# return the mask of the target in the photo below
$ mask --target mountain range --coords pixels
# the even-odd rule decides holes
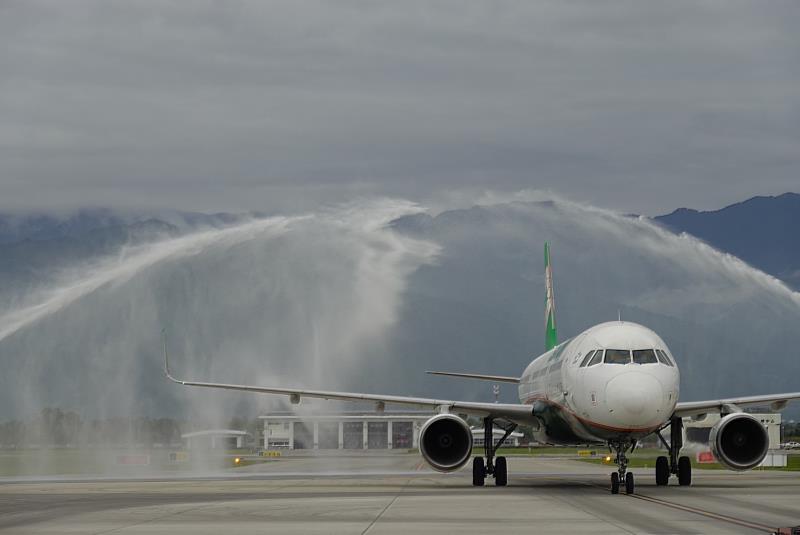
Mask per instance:
[[[0,214],[0,297],[13,285],[28,287],[37,281],[48,282],[48,269],[55,265],[63,265],[112,254],[123,247],[166,237],[173,237],[202,228],[221,228],[246,218],[263,216],[265,214],[207,214],[192,212],[131,213],[120,214],[107,208],[84,209],[65,217],[46,214],[22,215]],[[777,278],[795,290],[800,290],[800,194],[789,192],[776,196],[759,196],[713,211],[700,211],[689,208],[679,208],[670,213],[651,219],[675,233],[686,233],[700,239],[718,250],[728,253]]]
[[[655,217],[655,221],[676,232],[685,232],[698,238],[718,249],[736,256],[751,265],[780,279],[795,290],[800,290],[800,193],[785,193],[778,196],[759,196],[713,211],[699,211],[687,208],[680,208],[669,214]]]
[[[667,341],[682,369],[682,400],[794,390],[800,363],[787,348],[800,346],[800,334],[793,328],[800,319],[800,297],[772,277],[794,286],[800,266],[795,247],[800,195],[787,194],[776,197],[758,197],[711,213],[683,209],[648,221],[561,201],[507,203],[432,213],[421,212],[354,219],[353,210],[298,217],[290,226],[259,226],[261,214],[117,214],[110,210],[84,211],[71,216],[0,216],[0,319],[0,331],[19,319],[19,309],[36,316],[38,299],[49,299],[54,311],[0,339],[0,366],[15,372],[0,376],[0,416],[48,406],[161,415],[191,408],[232,407],[265,399],[179,390],[162,380],[159,330],[168,325],[177,368],[199,379],[266,384],[282,381],[328,389],[382,391],[478,400],[492,395],[489,386],[425,376],[420,370],[435,369],[516,375],[543,346],[542,242],[553,243],[558,327],[563,339],[599,322],[624,318],[650,326]],[[80,281],[97,273],[98,265],[115,276],[85,292]],[[63,288],[82,297],[64,304]],[[367,203],[361,213],[373,214],[382,207]],[[516,396],[505,386],[500,398],[509,402]],[[691,233],[727,255],[681,233]]]

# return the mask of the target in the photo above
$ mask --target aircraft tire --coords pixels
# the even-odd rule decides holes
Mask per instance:
[[[692,479],[692,468],[690,458],[687,456],[680,456],[678,464],[678,475],[679,485],[684,486],[690,486]]]
[[[656,471],[656,484],[659,486],[664,486],[668,484],[670,474],[669,471],[669,459],[665,456],[659,456],[656,460],[655,473]]]
[[[635,486],[634,480],[634,476],[632,472],[627,472],[625,479],[625,490],[628,495],[634,494]]]
[[[496,458],[495,463],[495,474],[494,472],[496,486],[507,486],[507,463],[506,458],[501,456]]]
[[[620,485],[619,475],[616,471],[611,474],[611,493],[614,494],[618,494]]]
[[[484,459],[481,457],[475,457],[473,460],[473,486],[484,486],[486,473],[485,468]]]

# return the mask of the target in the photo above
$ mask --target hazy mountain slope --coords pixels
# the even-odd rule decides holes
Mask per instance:
[[[686,232],[703,240],[720,250],[731,253],[752,265],[783,280],[796,289],[800,289],[800,194],[787,193],[774,197],[755,197],[719,210],[702,212],[682,207],[669,214],[653,218],[658,222],[677,232]]]
[[[663,336],[681,364],[683,399],[796,390],[800,362],[789,348],[800,347],[800,297],[762,273],[687,236],[673,234],[643,218],[633,218],[565,201],[502,204],[450,210],[434,215],[403,201],[365,202],[296,217],[264,219],[187,231],[167,222],[141,222],[144,237],[152,226],[157,231],[139,242],[115,226],[38,242],[38,247],[5,244],[0,253],[21,246],[17,259],[41,257],[36,292],[21,291],[23,303],[0,300],[0,366],[13,372],[0,376],[0,415],[13,415],[51,405],[104,415],[127,414],[183,414],[194,411],[225,416],[241,406],[268,405],[274,397],[181,389],[163,380],[159,331],[167,326],[177,374],[196,379],[290,385],[491,400],[491,384],[423,375],[426,368],[516,374],[543,349],[544,305],[542,243],[552,242],[558,329],[562,340],[595,323],[623,318],[650,326]],[[63,262],[82,267],[80,250],[90,251],[89,269],[43,282],[52,271],[63,275]],[[514,400],[515,388],[504,384],[501,399]],[[65,239],[88,243],[67,247]]]
[[[240,221],[245,215],[221,213],[211,214],[175,211],[143,212],[118,212],[105,208],[91,208],[64,215],[56,215],[43,213],[21,214],[0,214],[0,245],[29,241],[57,240],[63,238],[79,238],[90,235],[94,231],[154,221],[170,225],[177,230],[186,231],[202,227],[218,228]]]
[[[43,214],[23,215],[0,214],[0,298],[15,300],[43,285],[53,283],[64,271],[76,266],[84,266],[95,260],[119,253],[124,248],[175,236],[204,228],[220,228],[240,220],[245,216],[226,214],[205,214],[178,212],[155,214],[120,214],[108,209],[88,209],[64,216]]]

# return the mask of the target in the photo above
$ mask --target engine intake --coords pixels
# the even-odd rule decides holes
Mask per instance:
[[[423,426],[420,432],[419,447],[422,456],[435,470],[443,472],[450,472],[458,469],[464,465],[471,457],[473,443],[471,430],[463,419],[451,414],[439,414],[428,420]]]
[[[737,471],[749,470],[759,465],[766,456],[769,446],[769,438],[766,429],[756,418],[749,414],[743,413],[733,413],[722,418],[712,429],[709,436],[709,440],[712,452],[718,461],[729,469]]]

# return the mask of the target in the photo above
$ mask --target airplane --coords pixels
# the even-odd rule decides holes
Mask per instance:
[[[387,403],[428,408],[436,413],[420,429],[419,447],[421,455],[434,470],[447,473],[459,470],[472,458],[472,485],[483,486],[488,475],[493,477],[496,486],[508,485],[507,458],[494,454],[518,425],[530,426],[538,443],[568,446],[607,445],[617,467],[610,477],[610,491],[619,495],[621,485],[628,495],[635,492],[634,474],[627,470],[628,456],[642,438],[655,434],[669,453],[657,458],[655,466],[656,485],[667,485],[671,476],[676,476],[679,486],[691,485],[692,469],[689,457],[680,455],[683,444],[683,419],[690,417],[700,419],[711,412],[722,416],[710,432],[709,442],[715,458],[728,469],[741,472],[758,466],[767,455],[769,444],[767,431],[755,417],[743,411],[744,406],[770,405],[773,410],[782,410],[790,400],[800,399],[800,392],[687,402],[679,402],[680,373],[674,357],[664,340],[648,327],[626,321],[612,321],[598,324],[561,343],[557,339],[553,277],[549,243],[545,243],[545,352],[531,362],[519,377],[453,372],[426,372],[437,375],[517,384],[520,403],[477,402],[405,396],[187,381],[175,378],[170,372],[166,336],[164,340],[164,371],[168,379],[181,385],[271,394],[287,395],[291,403],[296,404],[303,398],[312,398],[375,403],[377,411],[383,411]],[[471,430],[461,415],[481,416],[484,426],[484,456],[472,456],[473,442]],[[506,431],[496,445],[493,440],[494,426]],[[668,427],[670,438],[668,443],[662,434]]]

